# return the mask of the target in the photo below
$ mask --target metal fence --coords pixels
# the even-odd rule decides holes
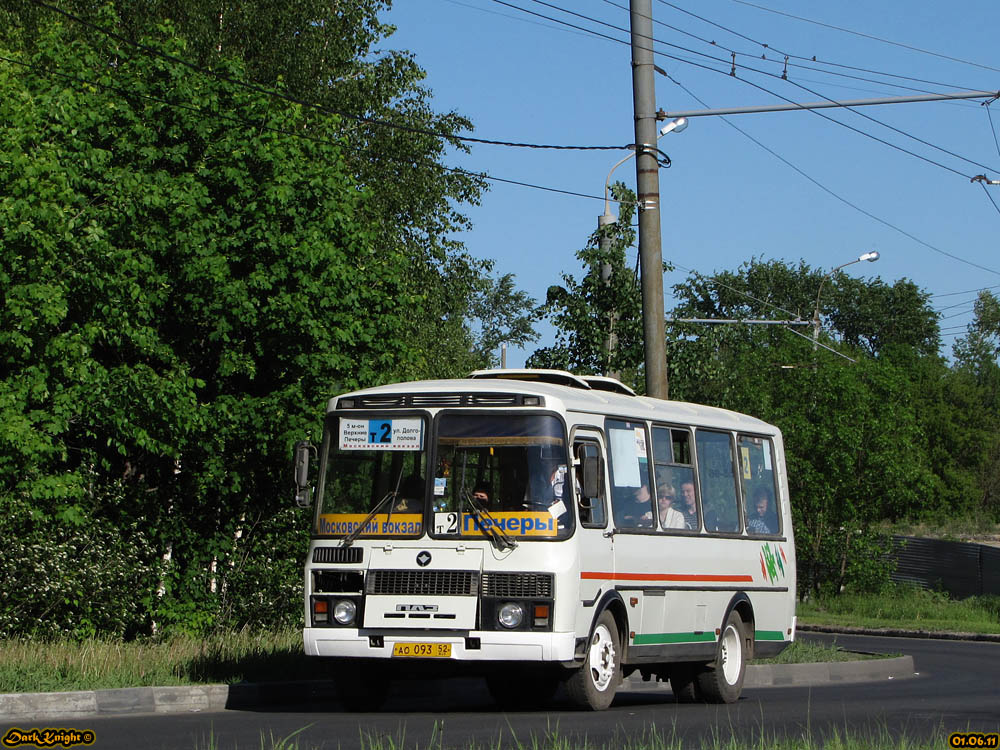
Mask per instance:
[[[987,594],[1000,595],[1000,549],[984,545],[910,537],[894,536],[892,555],[897,565],[891,579],[898,582],[907,582],[926,588],[944,591],[955,598]]]

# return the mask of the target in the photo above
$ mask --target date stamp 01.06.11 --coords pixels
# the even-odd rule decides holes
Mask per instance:
[[[950,748],[1000,748],[1000,733],[964,732],[954,732],[949,736],[948,743]]]

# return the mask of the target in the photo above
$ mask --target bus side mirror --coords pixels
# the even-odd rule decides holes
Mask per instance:
[[[295,501],[299,507],[305,508],[311,506],[312,496],[312,488],[309,482],[309,466],[311,454],[315,452],[314,446],[308,441],[302,441],[296,444],[294,457],[295,465],[294,473],[296,486]]]
[[[600,494],[600,460],[598,456],[589,455],[581,457],[581,493],[583,497],[588,498],[598,497]]]

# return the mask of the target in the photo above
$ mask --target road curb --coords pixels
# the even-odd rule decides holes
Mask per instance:
[[[812,632],[838,634],[895,637],[920,638],[942,640],[958,640],[1000,643],[1000,634],[993,634],[916,630],[885,628],[864,628],[845,626],[814,625],[798,623],[796,627],[797,632]]]
[[[841,662],[753,665],[747,667],[743,688],[787,687],[792,686],[813,686],[861,682],[883,681],[912,678],[915,674],[913,659],[909,655],[899,657]],[[666,682],[643,681],[633,675],[623,686],[623,691],[652,692],[669,689]]]
[[[334,701],[336,695],[333,681],[305,681],[300,682],[129,688],[51,693],[0,694],[0,722],[28,721],[38,723],[53,719],[74,719],[99,716],[117,716],[135,714],[173,714],[215,712],[226,710],[249,710],[314,701]],[[842,662],[777,665],[752,665],[747,668],[744,687],[751,688],[816,685],[901,679],[914,676],[912,656],[895,658]],[[625,680],[621,692],[652,692],[670,690],[666,682],[643,681],[636,675]]]

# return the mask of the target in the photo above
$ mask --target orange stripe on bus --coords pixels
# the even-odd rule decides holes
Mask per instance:
[[[753,582],[753,576],[742,574],[727,575],[711,574],[678,574],[656,573],[624,573],[586,572],[579,574],[582,580],[611,580],[634,581],[675,581],[698,582]]]

